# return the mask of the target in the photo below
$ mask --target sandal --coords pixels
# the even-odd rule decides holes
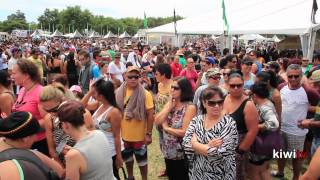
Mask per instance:
[[[162,170],[158,176],[159,177],[166,177],[167,175],[166,170],[163,170],[163,172]]]
[[[271,171],[271,176],[275,177],[276,178],[284,178],[284,174],[281,174],[277,171]]]

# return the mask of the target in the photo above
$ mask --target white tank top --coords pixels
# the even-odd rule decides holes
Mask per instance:
[[[106,110],[103,112],[98,116],[97,113],[101,109],[103,105],[101,105],[95,112],[92,117],[93,121],[94,121],[95,127],[96,129],[102,131],[105,135],[109,143],[111,148],[111,152],[112,156],[116,155],[115,145],[114,138],[111,127],[112,126],[110,122],[106,119],[107,115],[111,109],[114,107],[112,106],[111,106]],[[121,146],[121,152],[124,148],[123,142],[120,136]]]

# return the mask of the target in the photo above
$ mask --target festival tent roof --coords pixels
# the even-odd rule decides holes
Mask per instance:
[[[271,39],[275,42],[280,42],[281,41],[275,34]]]
[[[39,29],[37,29],[29,36],[34,37],[38,37],[42,36],[42,34]]]
[[[242,40],[248,41],[253,40],[261,41],[266,40],[266,38],[258,34],[247,34],[240,36],[239,39]]]
[[[130,38],[131,37],[126,31],[120,35],[119,38]]]
[[[63,35],[58,29],[56,30],[55,31],[51,36],[52,37],[63,37]]]
[[[310,17],[313,0],[280,0],[282,1],[274,0],[248,0],[244,1],[234,0],[225,0],[226,14],[228,21],[230,34],[278,34],[299,35],[304,34],[313,26],[320,26],[320,24],[312,25]],[[177,21],[177,34],[223,34],[225,30],[222,15],[221,1],[212,1],[212,5],[213,9],[207,11],[207,13]],[[175,34],[174,23],[170,23],[148,30],[148,33],[162,33]],[[315,18],[316,22],[320,22],[320,13],[317,13]]]
[[[89,36],[89,38],[97,38],[101,37],[98,32],[93,31]]]
[[[135,38],[146,37],[146,29],[139,29],[135,35],[133,37]]]
[[[79,38],[83,37],[79,31],[77,29],[71,36],[71,38]]]
[[[103,37],[106,38],[113,38],[118,37],[110,31]]]

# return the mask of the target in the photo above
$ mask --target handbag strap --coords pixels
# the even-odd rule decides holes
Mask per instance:
[[[127,175],[125,170],[122,166],[121,168],[123,175],[124,179],[126,180],[127,179]]]

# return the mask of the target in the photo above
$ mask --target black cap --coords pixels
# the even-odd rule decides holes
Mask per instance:
[[[40,126],[37,120],[33,117],[31,113],[22,111],[20,112],[15,112],[11,114],[6,118],[2,119],[0,119],[0,136],[2,136],[11,139],[17,139],[22,138],[36,134],[41,130]]]

